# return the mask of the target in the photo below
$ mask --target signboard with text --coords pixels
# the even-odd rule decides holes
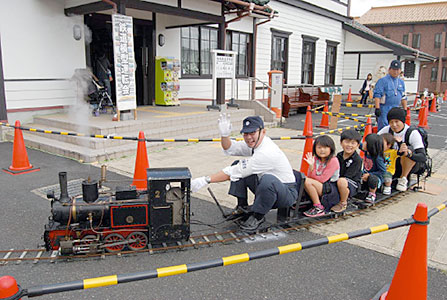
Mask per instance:
[[[234,66],[235,66],[234,62],[235,56],[233,55],[229,56],[225,56],[217,55],[216,56],[215,74],[216,78],[233,78],[235,73]]]
[[[136,109],[136,94],[135,71],[136,64],[135,61],[134,49],[133,30],[133,22],[132,17],[118,14],[114,14],[112,17],[112,22],[113,28],[112,32],[113,36],[114,60],[116,96],[116,104],[119,111],[125,110]]]

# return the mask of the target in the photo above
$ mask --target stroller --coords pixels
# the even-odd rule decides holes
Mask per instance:
[[[107,107],[112,107],[112,114],[116,114],[116,110],[112,100],[105,87],[99,84],[94,75],[91,80],[92,84],[92,89],[89,89],[90,91],[88,95],[90,99],[89,102],[93,107],[92,115],[99,116],[100,113],[107,113]]]

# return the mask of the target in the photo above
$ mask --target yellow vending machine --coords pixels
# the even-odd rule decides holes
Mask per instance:
[[[155,104],[158,105],[169,106],[180,105],[178,98],[178,92],[180,87],[179,82],[180,62],[178,59],[166,57],[156,57],[155,85]]]

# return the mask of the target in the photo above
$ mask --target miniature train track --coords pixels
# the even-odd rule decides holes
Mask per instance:
[[[387,198],[379,202],[372,206],[357,206],[357,209],[338,214],[332,213],[322,218],[314,219],[309,218],[286,221],[282,223],[276,223],[269,226],[262,231],[255,234],[248,234],[235,230],[230,230],[199,235],[191,236],[188,241],[166,244],[149,244],[147,249],[132,251],[131,250],[114,253],[106,253],[88,254],[65,256],[60,255],[59,250],[50,251],[46,251],[45,248],[29,249],[18,249],[0,250],[0,266],[10,263],[20,264],[23,262],[31,262],[34,264],[44,261],[52,263],[59,261],[70,261],[80,259],[98,258],[103,259],[110,256],[125,256],[140,253],[147,253],[151,254],[160,253],[177,250],[198,249],[202,247],[210,247],[214,245],[225,245],[242,242],[244,240],[267,239],[269,235],[274,237],[282,233],[290,234],[295,233],[301,230],[308,229],[321,225],[335,222],[362,215],[369,211],[382,207],[401,199],[410,192],[406,191]]]

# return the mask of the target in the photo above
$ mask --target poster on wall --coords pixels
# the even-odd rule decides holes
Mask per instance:
[[[132,17],[118,14],[112,15],[113,33],[114,62],[116,95],[116,102],[118,110],[125,110],[136,109],[136,99],[135,64],[133,33],[133,22]]]

